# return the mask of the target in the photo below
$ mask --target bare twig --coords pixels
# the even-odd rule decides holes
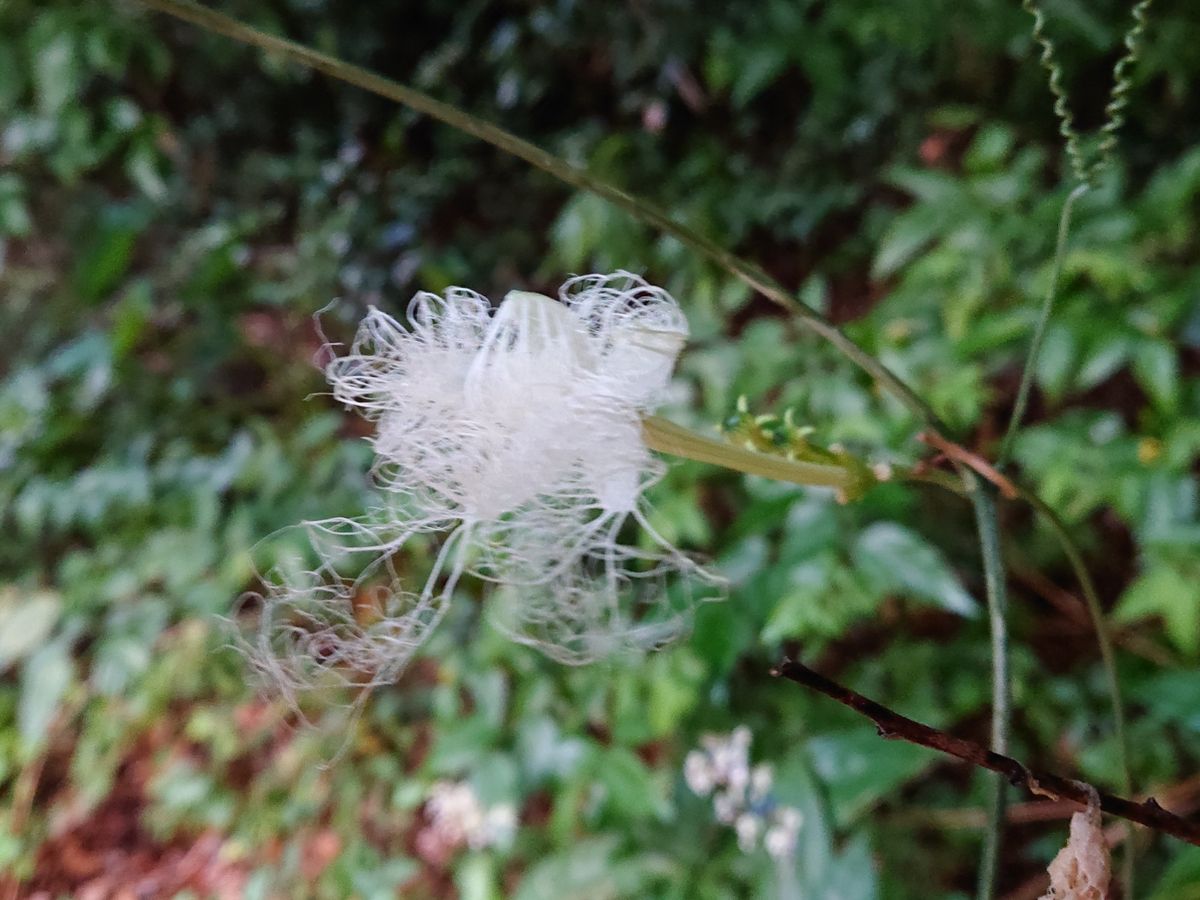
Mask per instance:
[[[785,659],[772,673],[818,691],[872,720],[883,738],[902,740],[947,754],[972,765],[999,773],[1016,786],[1023,787],[1032,793],[1059,801],[1070,801],[1082,808],[1087,808],[1090,788],[1083,783],[1055,775],[1031,771],[1015,759],[989,750],[972,741],[954,736],[901,715],[825,677],[796,661]],[[1152,797],[1140,802],[1099,792],[1100,804],[1104,812],[1177,838],[1200,847],[1200,822],[1191,821],[1167,811]]]
[[[1200,784],[1200,777],[1194,777],[1183,782],[1166,788],[1162,794],[1170,806],[1190,815],[1194,813],[1198,805],[1196,792]],[[1049,884],[1049,877],[1047,873],[1041,872],[1030,878],[1005,896],[1002,900],[1035,900],[1043,896]],[[1123,823],[1107,827],[1104,832],[1105,840],[1110,849],[1118,847],[1130,836],[1131,828]],[[1036,806],[1060,806],[1064,804],[1025,804]]]
[[[917,439],[933,447],[948,459],[962,464],[973,470],[985,480],[995,486],[1006,499],[1017,499],[1020,495],[1020,491],[1009,478],[1001,473],[990,463],[982,457],[951,441],[935,431],[926,431],[917,435]]]

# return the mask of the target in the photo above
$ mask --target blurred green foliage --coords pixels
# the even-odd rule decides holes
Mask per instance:
[[[702,605],[691,638],[638,664],[566,669],[501,640],[466,593],[405,682],[373,696],[360,721],[341,709],[314,709],[320,728],[297,731],[287,708],[257,695],[221,621],[252,582],[251,545],[282,525],[363,508],[370,453],[359,426],[322,395],[313,312],[342,297],[322,321],[332,339],[345,339],[368,302],[399,310],[414,291],[463,284],[497,297],[512,287],[551,288],[568,272],[628,267],[673,290],[689,314],[694,338],[681,364],[676,419],[710,428],[745,394],[761,412],[795,408],[799,420],[877,460],[913,460],[912,420],[828,348],[671,241],[473,141],[368,96],[121,3],[11,0],[0,5],[0,329],[6,338],[0,402],[0,868],[64,896],[72,890],[53,862],[115,795],[136,800],[137,840],[154,849],[217,832],[244,896],[771,897],[777,877],[765,853],[746,854],[680,778],[681,759],[703,733],[750,725],[757,757],[777,764],[777,793],[805,814],[794,881],[800,897],[962,897],[971,886],[978,832],[948,824],[983,795],[922,750],[885,742],[844,711],[769,678],[769,664],[787,648],[913,717],[981,737],[987,732],[986,635],[969,510],[932,489],[887,484],[849,508],[826,496],[678,463],[655,494],[663,535],[712,558],[735,585],[728,603]],[[590,167],[754,259],[840,322],[985,451],[1005,426],[1067,189],[1054,120],[1023,12],[1002,0],[587,4],[226,1],[221,8],[425,89]],[[1187,0],[1163,1],[1154,10],[1117,169],[1079,207],[1059,305],[1037,368],[1035,404],[1015,454],[1024,475],[1077,531],[1120,628],[1120,676],[1132,700],[1135,783],[1161,790],[1200,765],[1200,522],[1196,477],[1200,432],[1200,19]],[[1045,583],[1072,586],[1056,542],[1017,506],[1003,510],[1012,573],[1017,756],[1112,786],[1116,760],[1097,652],[1083,615]],[[466,778],[486,802],[515,804],[521,821],[513,846],[429,860],[414,843],[430,784]],[[1098,123],[1126,11],[1121,3],[1046,2],[1082,125]],[[1197,856],[1157,838],[1146,842],[1142,883],[1161,900],[1200,896]],[[1001,881],[1015,889],[1053,856],[1061,827],[1013,826]],[[318,839],[335,841],[325,865],[310,865]]]

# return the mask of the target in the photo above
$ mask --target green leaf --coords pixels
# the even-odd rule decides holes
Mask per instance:
[[[752,100],[772,81],[779,75],[788,63],[788,49],[781,45],[760,45],[750,54],[743,58],[734,75],[731,93],[731,98],[736,107],[743,107]]]
[[[586,755],[587,747],[579,737],[566,736],[552,719],[541,717],[526,717],[520,724],[517,736],[517,757],[524,771],[525,777],[535,784],[549,778],[567,778],[575,772]]]
[[[871,273],[873,278],[880,279],[889,277],[906,265],[927,245],[940,235],[944,227],[944,218],[937,207],[920,205],[895,219],[881,240],[872,265]]]
[[[477,715],[463,720],[444,722],[439,731],[428,761],[431,770],[437,773],[451,775],[470,769],[490,750],[497,733],[495,727],[482,716]]]
[[[1200,653],[1200,578],[1187,576],[1174,566],[1164,563],[1156,563],[1132,583],[1122,596],[1114,612],[1115,621],[1129,622],[1156,615],[1162,618],[1167,635],[1180,650],[1190,656]]]
[[[787,574],[786,589],[775,604],[762,631],[762,641],[769,643],[776,643],[785,639],[819,635],[831,636],[841,632],[847,619],[839,613],[845,610],[848,602],[852,597],[856,608],[863,606],[861,588],[856,591],[834,590],[833,583],[839,564],[833,554],[823,554],[818,557],[791,566]],[[827,599],[836,594],[835,606],[831,608]]]
[[[586,898],[607,898],[616,896],[612,873],[612,864],[618,840],[614,835],[580,840],[564,852],[544,858],[527,870],[514,895],[516,900],[582,900]]]
[[[1076,378],[1077,385],[1084,390],[1092,388],[1106,380],[1118,371],[1128,361],[1130,352],[1130,341],[1126,335],[1109,332],[1102,332],[1085,357]]]
[[[871,900],[880,894],[875,860],[867,836],[859,832],[847,844],[832,860],[823,880],[823,887],[818,891],[814,891],[812,896],[856,898],[860,900]]]
[[[946,174],[929,170],[909,168],[899,168],[890,173],[889,180],[898,187],[912,194],[916,199],[932,207],[962,207],[965,187],[962,181]]]
[[[902,592],[912,597],[925,600],[964,616],[975,616],[978,610],[977,604],[961,585],[941,553],[918,534],[894,522],[879,522],[869,526],[859,536],[851,552],[857,567],[878,590]]]
[[[60,703],[72,681],[74,670],[67,641],[60,639],[45,646],[30,656],[22,671],[20,699],[18,709],[18,726],[21,739],[28,751],[38,747],[44,738],[58,710]]]
[[[7,36],[0,37],[0,113],[10,114],[16,106],[24,91],[28,77],[22,56],[16,43]]]
[[[1047,328],[1036,366],[1036,375],[1038,383],[1042,390],[1055,400],[1061,399],[1068,387],[1074,374],[1077,355],[1077,343],[1072,330],[1058,323],[1053,323]]]
[[[1173,727],[1189,730],[1200,737],[1200,680],[1192,669],[1160,672],[1137,685],[1131,695],[1146,709],[1146,718],[1157,727]]]
[[[618,856],[617,849],[620,839],[614,835],[576,840],[564,851],[541,859],[526,871],[516,890],[508,893],[517,900],[613,900],[617,898],[658,896],[650,887],[663,878],[680,884],[685,875],[674,861],[664,854],[646,853]]]
[[[491,856],[483,853],[472,853],[456,867],[455,882],[460,900],[498,900],[502,895],[498,887],[496,866]]]
[[[1154,892],[1147,900],[1184,900],[1200,897],[1200,848],[1193,846],[1181,846],[1177,851],[1175,856],[1164,872]]]
[[[381,860],[374,849],[358,844],[350,847],[339,856],[333,869],[344,878],[345,887],[339,895],[360,897],[364,900],[391,900],[399,895],[401,887],[421,871],[421,865],[415,860],[402,855],[392,854]]]
[[[94,303],[102,299],[114,288],[127,271],[132,262],[133,250],[140,231],[141,217],[131,209],[108,207],[89,248],[76,256],[76,285],[84,300]]]
[[[836,734],[819,736],[809,739],[807,745],[816,772],[825,786],[835,819],[840,826],[845,826],[866,812],[907,781],[917,776],[937,761],[935,755],[923,748],[900,741],[882,741],[871,727],[862,727]]]
[[[1133,372],[1139,383],[1156,405],[1167,411],[1173,411],[1178,407],[1181,385],[1179,358],[1175,347],[1169,342],[1161,340],[1147,340],[1139,343],[1134,350],[1133,361]]]
[[[754,630],[750,622],[733,607],[733,599],[725,602],[703,603],[696,610],[692,634],[689,640],[689,646],[704,659],[715,674],[723,674],[732,669],[743,650],[754,641]]]
[[[56,17],[47,16],[40,19],[31,33],[30,50],[34,62],[33,75],[39,109],[46,116],[55,116],[69,101],[78,96],[80,77],[80,60],[73,31],[59,27],[64,24]]]
[[[126,170],[130,179],[146,196],[155,201],[163,201],[167,194],[167,186],[159,170],[160,157],[151,140],[148,138],[136,143],[129,153],[126,160]]]
[[[617,813],[630,819],[638,819],[650,817],[664,818],[669,810],[669,804],[661,784],[656,781],[653,774],[640,759],[629,750],[617,747],[602,752],[598,751],[594,758],[594,776],[598,784],[604,789],[608,806]]]
[[[1012,151],[1015,143],[1015,135],[1008,126],[996,123],[990,123],[981,127],[964,157],[964,166],[973,173],[990,171],[1000,168]]]
[[[506,754],[495,752],[485,755],[473,771],[470,781],[480,801],[486,808],[504,803],[513,803],[519,800],[518,789],[519,777],[518,766],[512,757]]]
[[[0,592],[0,671],[20,661],[42,645],[58,622],[62,607],[61,597],[54,593],[43,591],[26,595],[14,588],[7,588]]]
[[[0,174],[0,236],[5,234],[17,237],[27,237],[32,231],[32,220],[24,198],[24,186],[20,179],[13,173]]]

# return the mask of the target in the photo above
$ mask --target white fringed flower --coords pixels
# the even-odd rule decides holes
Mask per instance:
[[[298,692],[314,686],[372,687],[394,682],[445,612],[445,600],[461,575],[461,565],[446,569],[458,543],[454,533],[444,540],[415,591],[404,587],[414,579],[402,576],[397,552],[416,532],[409,524],[386,520],[377,510],[374,519],[334,519],[305,523],[277,534],[283,546],[276,549],[276,561],[260,576],[264,590],[252,596],[262,607],[254,632],[242,640],[249,662],[293,704]]]
[[[305,524],[308,543],[320,565],[295,576],[266,578],[265,609],[255,655],[263,669],[289,686],[300,686],[310,672],[365,670],[348,678],[392,681],[443,613],[454,585],[465,571],[498,584],[495,621],[510,636],[567,663],[582,663],[629,649],[658,647],[679,635],[685,622],[679,598],[665,588],[667,575],[684,573],[715,581],[657,535],[647,518],[643,493],[664,471],[642,440],[641,419],[658,404],[687,335],[686,321],[671,295],[626,272],[573,278],[562,287],[559,299],[512,291],[494,312],[482,296],[460,288],[413,298],[405,325],[372,307],[347,354],[332,361],[325,370],[335,397],[376,424],[374,479],[381,492],[381,504],[367,515]],[[419,588],[404,589],[393,559],[413,536],[441,533],[441,548]],[[632,522],[644,536],[637,546],[620,543],[620,532]],[[366,589],[382,592],[364,616],[357,597]]]

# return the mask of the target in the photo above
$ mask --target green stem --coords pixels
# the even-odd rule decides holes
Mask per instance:
[[[1116,664],[1113,638],[1095,585],[1079,548],[1058,513],[1034,493],[1016,485],[1019,497],[1048,522],[1066,557],[1082,593],[1087,611],[1095,633],[1102,660],[1117,746],[1122,793],[1129,797],[1134,794],[1130,763],[1131,757],[1126,722],[1126,714]],[[936,470],[915,472],[896,467],[895,474],[896,480],[929,483],[962,496],[970,496],[961,483],[945,473]],[[1123,878],[1129,883],[1134,850],[1131,832],[1127,837]],[[1134,896],[1130,890],[1125,896]]]
[[[980,480],[974,473],[964,472],[963,478],[974,508],[980,546],[982,554],[991,641],[992,673],[992,751],[1007,756],[1011,711],[1008,660],[1007,600],[997,513],[992,488]],[[1001,774],[993,773],[990,777],[990,798],[988,823],[981,858],[977,898],[989,900],[994,896],[1006,801],[1006,780]]]
[[[652,416],[643,420],[643,435],[647,445],[654,450],[750,474],[802,485],[832,487],[844,490],[850,487],[856,478],[847,467],[791,460],[782,457],[749,450],[726,441],[709,438],[660,417]]]
[[[1113,67],[1113,83],[1105,110],[1105,120],[1100,130],[1100,143],[1094,154],[1088,155],[1082,145],[1082,136],[1076,131],[1064,79],[1063,69],[1057,58],[1057,47],[1045,30],[1046,16],[1037,0],[1022,0],[1022,8],[1034,18],[1032,37],[1041,48],[1040,62],[1048,75],[1049,88],[1054,98],[1054,109],[1073,174],[1080,183],[1094,186],[1100,174],[1113,163],[1117,134],[1124,122],[1124,113],[1133,84],[1130,70],[1140,56],[1140,42],[1147,26],[1147,14],[1152,0],[1140,0],[1132,8],[1133,22],[1123,38],[1125,51]]]
[[[1100,650],[1109,695],[1118,755],[1122,791],[1127,797],[1134,794],[1130,762],[1130,751],[1125,711],[1117,669],[1113,641],[1096,588],[1080,551],[1057,512],[1033,493],[1020,490],[1020,496],[1047,520],[1060,543],[1082,591]],[[1134,871],[1136,852],[1133,827],[1126,824],[1127,833],[1123,856],[1123,879],[1127,897],[1133,897]]]
[[[1029,387],[1044,332],[1054,300],[1074,200],[1085,192],[1114,161],[1118,132],[1122,125],[1132,83],[1131,68],[1138,60],[1151,0],[1139,0],[1132,8],[1133,22],[1123,38],[1125,51],[1114,66],[1112,87],[1096,156],[1089,162],[1084,156],[1069,107],[1054,43],[1045,33],[1045,14],[1036,0],[1022,0],[1022,7],[1034,17],[1033,38],[1042,47],[1041,62],[1049,77],[1049,84],[1073,173],[1080,183],[1064,203],[1050,285],[1037,325],[1013,414],[1000,451],[1001,464],[1007,456],[1025,409]],[[1022,495],[1048,517],[1066,552],[1083,590],[1099,643],[1111,699],[1124,789],[1129,794],[1132,790],[1124,713],[1112,646],[1098,598],[1077,548],[1058,516],[1035,495]],[[1123,875],[1125,897],[1134,897],[1135,850],[1133,830],[1129,828],[1124,852]]]
[[[674,237],[794,315],[892,393],[928,427],[942,429],[930,408],[898,377],[816,311],[801,302],[766,273],[649,204],[521,138],[417,90],[286,39],[270,35],[223,14],[188,0],[140,0],[144,5],[238,41],[268,51],[279,53],[292,61],[401,104],[492,145],[548,173],[568,185],[594,193],[655,228]]]
[[[1002,466],[1010,454],[1014,440],[1025,413],[1038,359],[1057,295],[1057,288],[1064,265],[1067,242],[1075,202],[1089,189],[1087,184],[1079,184],[1068,196],[1064,203],[1059,222],[1055,252],[1051,268],[1049,285],[1037,318],[1014,407],[996,462],[997,468]]]
[[[1106,120],[1101,129],[1102,140],[1098,150],[1098,158],[1092,173],[1092,180],[1112,162],[1116,145],[1116,136],[1124,122],[1124,112],[1128,102],[1128,94],[1132,87],[1131,67],[1137,62],[1140,52],[1140,41],[1144,34],[1147,24],[1147,16],[1152,0],[1140,0],[1132,9],[1133,24],[1124,36],[1125,52],[1113,67],[1113,85],[1109,101],[1105,108]]]

